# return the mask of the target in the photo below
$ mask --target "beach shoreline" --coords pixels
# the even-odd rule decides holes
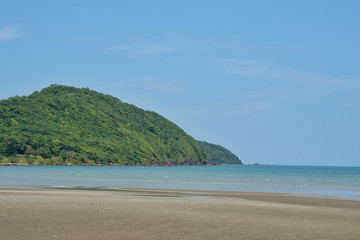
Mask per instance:
[[[166,189],[120,188],[107,189],[71,188],[57,188],[51,187],[35,188],[20,188],[2,186],[0,190],[0,221],[3,239],[316,239],[357,239],[360,234],[360,201],[339,198],[296,196],[292,194],[249,192],[209,191]]]

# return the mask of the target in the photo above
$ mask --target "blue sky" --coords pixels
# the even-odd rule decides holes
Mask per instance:
[[[345,165],[360,166],[360,2],[351,0],[253,1],[186,1],[136,1],[65,0],[59,1],[20,1],[0,0],[0,100],[16,95],[26,95],[55,83],[80,87],[85,87],[111,95],[145,109],[155,111],[174,122],[195,138],[225,146],[246,163],[262,163],[300,165]]]

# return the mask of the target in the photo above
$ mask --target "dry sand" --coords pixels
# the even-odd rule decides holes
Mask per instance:
[[[1,188],[0,193],[0,239],[4,240],[79,239],[89,240],[96,239],[152,239],[157,240],[168,239],[262,239],[360,239],[360,201],[324,198],[299,197],[281,194],[229,192],[192,191],[143,189],[93,190],[63,189],[11,189]]]

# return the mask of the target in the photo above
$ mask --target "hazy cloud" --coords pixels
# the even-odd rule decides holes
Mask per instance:
[[[340,99],[336,102],[337,106],[346,107],[360,107],[360,94],[358,94],[351,96],[347,96],[341,99]]]
[[[129,86],[139,88],[144,91],[150,92],[165,93],[172,93],[170,94],[177,93],[182,93],[186,91],[186,87],[184,83],[185,82],[174,80],[166,80],[168,81],[161,80],[157,77],[153,75],[143,75],[139,77],[121,82],[127,86]]]
[[[260,112],[275,108],[277,107],[279,103],[287,100],[291,98],[292,96],[291,92],[283,88],[271,88],[267,89],[261,89],[248,92],[242,94],[238,94],[234,97],[230,106],[230,112],[237,114],[244,114],[251,113]]]
[[[215,60],[216,62],[225,66],[227,71],[232,74],[243,76],[256,78],[271,79],[299,82],[307,87],[319,89],[347,90],[351,90],[360,88],[360,82],[354,79],[329,77],[319,74],[300,71],[298,70],[286,69],[280,68],[264,62],[260,61],[249,60],[243,59],[242,60],[226,58],[220,58]]]
[[[0,40],[10,40],[20,38],[24,36],[24,34],[19,32],[17,27],[13,25],[8,25],[1,28],[0,29]]]
[[[291,95],[286,89],[280,88],[271,88],[269,89],[260,89],[255,91],[251,91],[242,95],[242,99],[248,100],[267,99],[271,99],[278,98],[276,99],[283,98],[287,98],[291,96]]]
[[[245,102],[234,108],[233,111],[237,113],[243,114],[257,112],[267,110],[271,108],[273,108],[272,107],[271,103],[264,101],[251,101],[249,102]]]
[[[157,55],[178,50],[186,46],[186,43],[181,41],[166,41],[168,42],[164,42],[153,44],[138,44],[120,45],[114,46],[109,48],[109,50],[120,51],[124,51],[130,53],[131,55],[138,56]]]
[[[175,59],[180,60],[187,60],[192,59],[192,57],[186,56],[177,56],[179,57],[175,57]]]

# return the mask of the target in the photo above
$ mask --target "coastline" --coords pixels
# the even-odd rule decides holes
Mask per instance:
[[[4,239],[316,239],[357,239],[360,234],[360,201],[334,198],[297,196],[288,194],[251,192],[207,191],[164,189],[123,188],[104,189],[68,188],[53,188],[45,187],[36,189],[32,188],[23,189],[0,186],[0,222]]]
[[[164,163],[144,164],[135,164],[137,165],[129,164],[103,164],[70,164],[72,163],[64,164],[60,164],[56,165],[52,164],[38,164],[20,163],[0,163],[0,166],[211,166],[230,165],[236,165],[243,166],[246,164],[214,164],[210,163],[206,164],[182,164]],[[258,165],[260,164],[255,164]]]

